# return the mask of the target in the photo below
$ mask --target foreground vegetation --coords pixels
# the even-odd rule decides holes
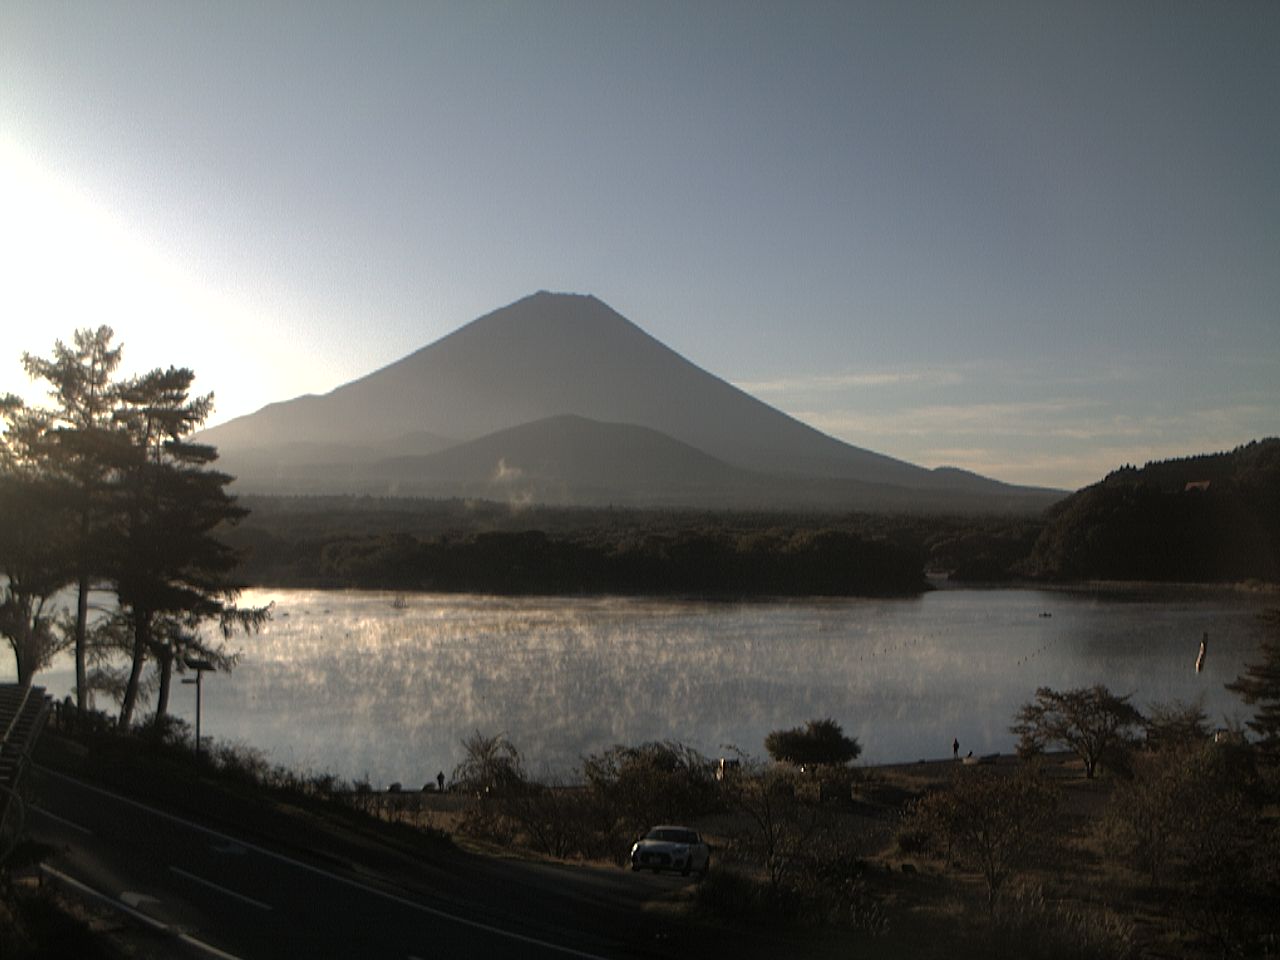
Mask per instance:
[[[1256,710],[1243,730],[1215,738],[1197,704],[1155,704],[1143,713],[1102,685],[1064,691],[1042,686],[1010,719],[1021,740],[1019,756],[959,759],[877,768],[851,767],[862,746],[831,719],[814,720],[767,736],[768,762],[739,752],[734,763],[715,763],[677,742],[619,745],[585,757],[576,776],[559,783],[532,778],[517,745],[504,735],[475,732],[463,741],[465,756],[443,789],[373,791],[369,785],[295,773],[269,765],[250,750],[215,745],[196,758],[186,726],[174,721],[151,722],[126,736],[110,723],[63,706],[43,749],[42,762],[230,829],[305,851],[358,838],[430,861],[460,854],[456,847],[600,865],[623,865],[632,841],[655,822],[687,823],[712,841],[714,865],[707,877],[653,888],[662,908],[687,924],[744,932],[766,952],[819,956],[1104,958],[1274,956],[1280,943],[1280,749],[1280,621],[1274,616],[1274,634],[1231,688]],[[10,910],[29,908],[10,888]]]
[[[266,610],[241,610],[234,604],[240,588],[232,576],[239,558],[213,532],[245,515],[226,489],[232,478],[211,468],[216,451],[191,439],[212,410],[212,396],[191,397],[194,372],[170,367],[123,379],[114,375],[122,356],[109,327],[77,331],[72,345],[57,341],[51,358],[23,355],[28,374],[48,385],[50,406],[29,406],[16,396],[0,396],[0,632],[13,653],[18,683],[26,684],[64,648],[74,649],[76,703],[84,709],[90,689],[106,690],[121,703],[119,725],[128,729],[140,704],[154,691],[158,715],[166,714],[173,677],[194,660],[226,669],[237,659],[222,643],[236,630],[256,630],[269,614]],[[106,590],[115,595],[114,608],[91,619],[89,593]],[[65,591],[76,595],[75,613],[61,608]],[[207,623],[219,628],[213,638],[199,629]]]

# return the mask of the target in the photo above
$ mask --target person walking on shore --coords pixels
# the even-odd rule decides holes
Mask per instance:
[[[953,760],[959,760],[959,747],[958,738],[953,738]]]

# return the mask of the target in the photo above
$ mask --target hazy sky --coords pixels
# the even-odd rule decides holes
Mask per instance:
[[[113,325],[132,367],[190,365],[216,397],[218,421],[306,392],[325,392],[431,342],[478,316],[539,289],[593,293],[693,362],[836,437],[928,466],[954,464],[1014,482],[1080,487],[1121,464],[1222,449],[1280,431],[1280,3],[807,3],[691,2],[133,3],[0,0],[0,390],[30,391],[18,360],[23,349],[42,354],[79,326]]]

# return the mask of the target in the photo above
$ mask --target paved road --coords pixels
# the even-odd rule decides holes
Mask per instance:
[[[29,821],[33,838],[60,851],[45,862],[57,876],[85,886],[166,928],[177,952],[239,958],[309,957],[416,958],[459,956],[506,958],[632,957],[650,955],[640,932],[642,890],[631,894],[636,902],[628,924],[628,905],[617,903],[616,891],[563,893],[555,867],[504,869],[490,875],[456,874],[424,868],[424,885],[396,885],[379,878],[317,865],[188,821],[49,770],[36,767],[37,803]],[[598,883],[628,884],[628,876],[619,870],[616,877],[605,871]],[[616,940],[602,932],[613,926]]]

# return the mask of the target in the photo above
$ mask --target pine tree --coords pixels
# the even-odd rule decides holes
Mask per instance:
[[[38,452],[48,429],[48,418],[40,411],[26,407],[17,396],[0,396],[0,415],[6,427],[0,435],[0,572],[4,581],[0,593],[0,635],[6,638],[14,655],[18,682],[29,683],[37,671],[48,664],[59,649],[60,638],[55,627],[54,597],[69,579],[66,546],[66,515],[60,503],[64,490],[45,469]]]
[[[1259,736],[1258,746],[1265,756],[1280,762],[1280,611],[1272,611],[1265,615],[1270,635],[1261,641],[1261,662],[1246,664],[1245,673],[1232,682],[1225,684],[1226,688],[1237,694],[1249,705],[1259,707],[1254,717],[1247,721],[1247,727]]]
[[[119,403],[119,385],[112,379],[121,359],[122,347],[112,345],[114,330],[104,325],[95,330],[83,329],[74,332],[72,347],[56,340],[50,360],[24,353],[22,362],[30,378],[46,380],[54,407],[43,412],[45,419],[38,453],[48,473],[61,481],[63,501],[73,514],[69,554],[78,593],[74,637],[77,705],[82,712],[87,704],[86,653],[89,593],[105,570],[104,544],[110,541],[111,506],[107,499],[109,474],[120,455],[122,436],[113,418]]]
[[[128,728],[137,704],[143,669],[149,656],[156,660],[161,676],[157,720],[164,715],[173,671],[182,669],[185,655],[218,656],[226,666],[232,661],[218,648],[200,647],[195,628],[210,620],[218,622],[225,636],[238,627],[254,629],[267,617],[267,610],[238,610],[233,604],[241,589],[229,578],[237,563],[236,553],[213,535],[219,524],[236,522],[246,513],[225,490],[232,478],[209,467],[217,456],[215,448],[192,442],[189,435],[203,423],[212,408],[212,395],[191,398],[189,392],[195,374],[185,369],[156,370],[123,386],[121,393],[122,406],[118,416],[131,442],[129,461],[120,474],[122,526],[120,548],[115,558],[115,578],[121,610],[132,630],[131,663],[118,722]]]

